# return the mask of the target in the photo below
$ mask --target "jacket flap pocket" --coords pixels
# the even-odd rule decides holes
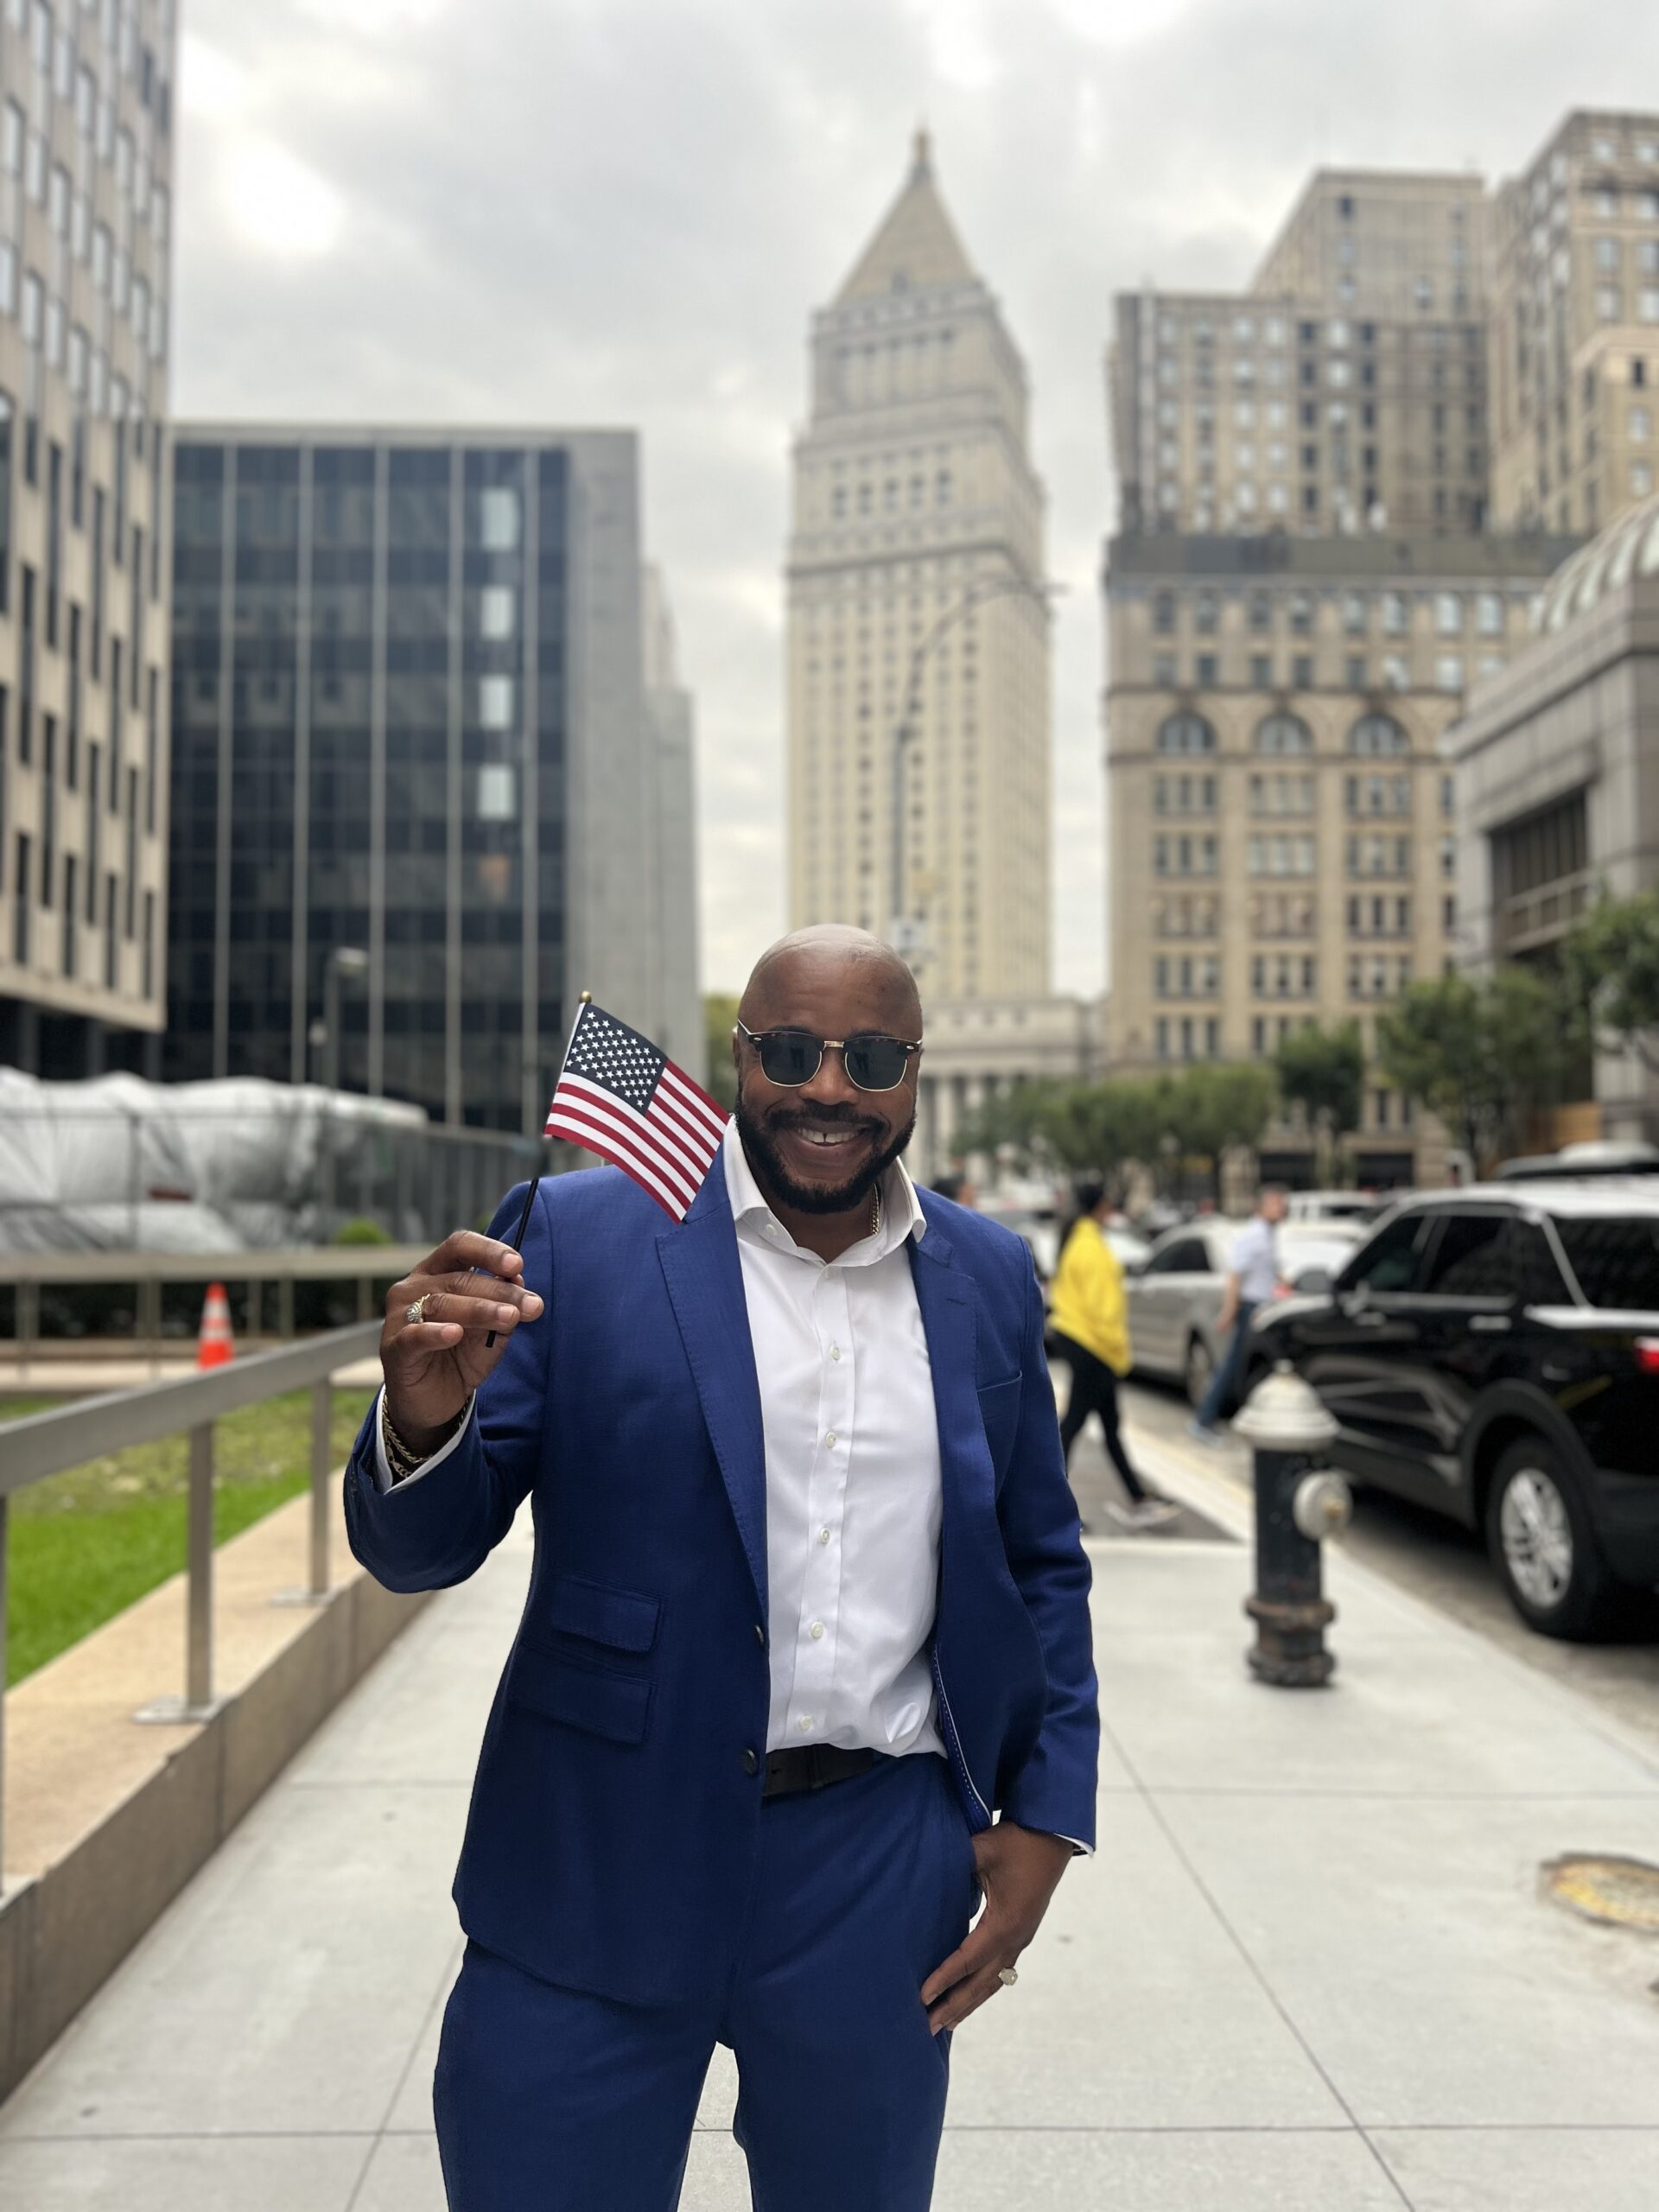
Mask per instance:
[[[651,1687],[649,1676],[633,1676],[592,1669],[536,1651],[521,1656],[514,1672],[510,1696],[513,1703],[565,1725],[625,1743],[639,1743],[644,1738]]]
[[[627,1652],[647,1652],[654,1642],[659,1610],[658,1600],[644,1595],[619,1590],[566,1574],[554,1577],[546,1602],[531,1618],[531,1631],[539,1625]]]

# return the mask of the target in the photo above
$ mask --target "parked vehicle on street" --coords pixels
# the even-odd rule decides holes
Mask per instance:
[[[1430,1507],[1484,1533],[1491,1557],[1519,1614],[1538,1631],[1588,1641],[1625,1627],[1659,1584],[1659,1180],[1647,1176],[1489,1185],[1412,1198],[1391,1212],[1341,1270],[1327,1295],[1289,1300],[1259,1319],[1246,1372],[1252,1381],[1287,1358],[1313,1387],[1340,1426],[1333,1458],[1351,1476]]]
[[[1291,1191],[1287,1198],[1287,1219],[1293,1223],[1344,1221],[1364,1226],[1376,1220],[1391,1202],[1390,1196],[1371,1191],[1345,1190]]]
[[[1520,1157],[1507,1161],[1497,1171],[1497,1179],[1504,1182],[1640,1174],[1659,1174],[1659,1148],[1645,1144],[1596,1140],[1567,1145],[1555,1154]]]
[[[1224,1348],[1218,1322],[1233,1243],[1246,1225],[1243,1220],[1208,1215],[1170,1230],[1157,1240],[1144,1260],[1125,1269],[1134,1370],[1181,1382],[1195,1408],[1201,1404]],[[1283,1292],[1314,1293],[1327,1288],[1362,1239],[1361,1230],[1345,1223],[1286,1224],[1280,1224],[1275,1242]]]

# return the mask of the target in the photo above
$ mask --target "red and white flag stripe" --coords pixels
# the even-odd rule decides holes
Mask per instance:
[[[580,1146],[617,1166],[676,1218],[683,1219],[711,1167],[724,1136],[728,1116],[704,1090],[635,1033],[628,1033],[598,1009],[584,1006],[547,1118],[545,1134]],[[620,1092],[628,1088],[646,1103],[637,1106]],[[576,1047],[591,1017],[591,1027],[580,1052]]]

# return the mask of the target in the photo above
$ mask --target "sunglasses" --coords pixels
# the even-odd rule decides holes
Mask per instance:
[[[839,1051],[849,1081],[862,1091],[880,1092],[896,1089],[903,1082],[911,1057],[922,1052],[922,1044],[870,1032],[843,1039],[821,1039],[804,1030],[783,1028],[753,1033],[739,1020],[735,1028],[755,1049],[766,1080],[780,1087],[798,1087],[810,1082],[819,1071],[825,1050]]]

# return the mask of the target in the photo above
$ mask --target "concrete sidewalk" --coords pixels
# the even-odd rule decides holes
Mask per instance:
[[[1208,1541],[1095,1541],[1096,1637],[1107,1725],[1098,1859],[1070,1872],[1016,1991],[997,1999],[959,2036],[938,2212],[1046,2206],[1154,2212],[1650,2212],[1659,2196],[1659,1946],[1578,1922],[1538,1896],[1539,1863],[1573,1848],[1659,1857],[1659,1768],[1568,1694],[1340,1559],[1332,1563],[1342,1672],[1327,1694],[1273,1693],[1243,1667],[1249,1560],[1235,1488],[1141,1436],[1147,1471],[1224,1533]],[[529,1545],[520,1531],[479,1579],[431,1606],[301,1757],[0,2114],[0,2202],[26,2212],[440,2212],[428,2096],[440,2014],[460,1950],[448,1889],[483,1716],[522,1599]],[[710,2075],[684,2199],[691,2212],[737,2212],[748,2197],[728,2127],[734,2085],[723,2052]]]

